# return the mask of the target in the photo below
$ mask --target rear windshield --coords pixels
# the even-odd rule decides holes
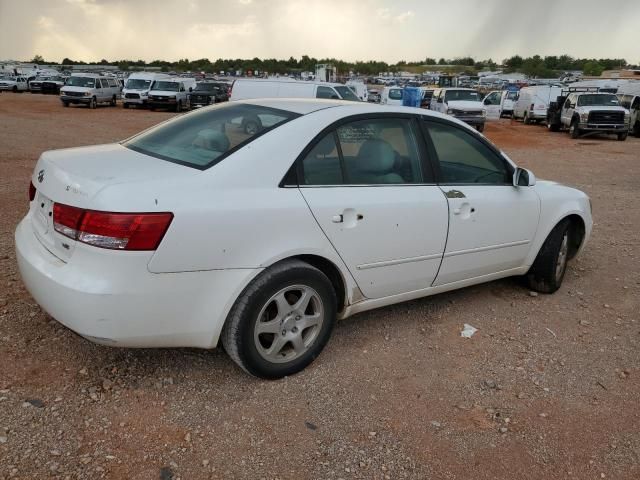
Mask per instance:
[[[138,152],[176,163],[199,169],[206,169],[216,164],[230,154],[249,143],[258,136],[298,116],[294,113],[277,109],[247,104],[227,104],[197,111],[173,119],[144,132],[124,142],[124,146]]]

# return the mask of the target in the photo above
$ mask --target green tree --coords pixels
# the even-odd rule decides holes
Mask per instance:
[[[583,74],[591,76],[600,76],[605,69],[605,68],[602,64],[595,60],[591,60],[593,61],[588,61],[584,64],[583,69]]]
[[[44,58],[40,55],[35,55],[31,61],[29,62],[32,63],[39,64],[43,64],[45,63]]]

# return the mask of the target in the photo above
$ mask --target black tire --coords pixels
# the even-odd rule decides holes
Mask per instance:
[[[484,131],[484,124],[481,124],[476,126],[476,130],[481,133]]]
[[[532,122],[530,120],[527,112],[524,113],[523,122],[524,124],[528,125]]]
[[[65,107],[69,107],[69,102],[65,102],[67,101],[63,102],[63,106]]]
[[[578,126],[578,120],[574,118],[571,122],[569,129],[569,134],[571,138],[575,139],[579,138],[581,132]]]
[[[115,107],[117,104],[117,100],[115,95],[114,95],[111,100],[110,102],[110,106]]]
[[[177,113],[181,112],[182,108],[182,105],[180,100],[178,100],[176,104],[175,111]]]
[[[130,106],[128,103],[123,103],[123,108],[128,109]]]
[[[561,286],[566,270],[571,241],[569,228],[570,224],[569,220],[565,219],[555,226],[545,241],[527,275],[527,281],[530,288],[535,291],[543,293],[553,293]]]
[[[335,323],[337,308],[336,294],[330,281],[324,273],[307,263],[296,260],[285,260],[267,269],[249,284],[237,299],[228,316],[222,331],[221,340],[225,350],[232,360],[249,374],[266,379],[275,379],[294,374],[302,370],[317,358],[329,339]],[[261,354],[257,345],[258,334],[254,333],[261,312],[270,305],[270,299],[279,292],[300,285],[313,289],[321,301],[322,315],[322,322],[317,328],[311,342],[302,353],[288,361],[276,362],[270,361]],[[274,333],[271,341],[275,342],[280,333]],[[285,328],[286,323],[283,319],[279,328]],[[290,315],[287,320],[295,322],[299,317],[294,321]]]
[[[156,107],[151,105],[149,105],[149,110],[151,111],[155,111],[156,109]]]
[[[559,130],[559,126],[557,124],[553,123],[547,123],[547,127],[549,131],[556,132],[560,131]]]
[[[625,132],[623,133],[618,133],[617,136],[617,140],[620,141],[625,141],[627,139],[628,133],[629,132]]]
[[[637,120],[633,128],[633,133],[635,137],[640,138],[640,119],[638,122]]]
[[[14,85],[13,90],[12,88],[13,93],[17,93],[18,91],[17,86]]]
[[[92,97],[89,104],[89,108],[91,109],[95,109],[97,106],[97,102],[96,97]]]

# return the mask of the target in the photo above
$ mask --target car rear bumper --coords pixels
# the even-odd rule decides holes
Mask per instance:
[[[80,335],[96,343],[122,347],[184,347],[211,348],[215,347],[228,312],[238,295],[260,269],[236,269],[157,274],[148,272],[147,265],[154,252],[125,252],[100,249],[81,244],[77,245],[69,262],[65,263],[46,249],[34,235],[29,213],[18,225],[15,235],[17,261],[24,284],[38,304],[55,319]]]

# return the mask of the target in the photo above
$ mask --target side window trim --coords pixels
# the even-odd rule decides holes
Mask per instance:
[[[495,147],[481,136],[472,131],[470,132],[460,126],[446,120],[422,115],[422,128],[429,151],[430,157],[434,159],[434,170],[436,183],[439,185],[457,185],[462,184],[472,186],[514,186],[510,183],[497,184],[495,183],[469,183],[453,182],[455,183],[442,182],[442,173],[440,169],[440,161],[432,139],[429,133],[428,126],[431,123],[436,123],[443,124],[462,131],[470,135],[476,135],[477,140],[484,144],[499,160],[504,166],[510,177],[514,174],[514,170],[512,166]]]
[[[405,113],[395,113],[358,114],[345,117],[334,122],[326,127],[315,136],[300,153],[277,186],[284,188],[353,187],[378,186],[415,186],[438,185],[435,164],[436,160],[428,146],[418,115]],[[401,119],[410,120],[410,126],[416,141],[423,178],[423,182],[417,183],[366,185],[345,183],[341,185],[304,185],[304,171],[302,162],[318,143],[330,133],[333,132],[342,168],[344,168],[344,159],[336,129],[345,124],[365,120],[375,120],[377,119]],[[294,171],[296,176],[296,184],[292,184]],[[343,169],[343,179],[347,178]]]

